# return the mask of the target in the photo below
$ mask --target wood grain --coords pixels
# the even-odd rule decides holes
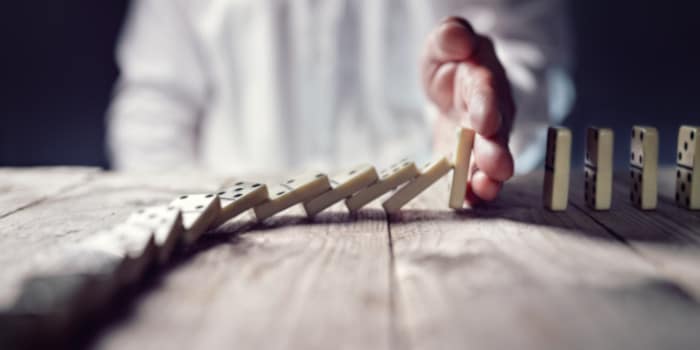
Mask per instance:
[[[583,185],[579,178],[572,178],[572,190],[571,204],[599,223],[668,275],[673,277],[677,283],[697,298],[700,298],[700,269],[696,268],[700,265],[700,242],[697,228],[693,228],[685,219],[680,219],[688,213],[673,207],[665,200],[659,201],[658,209],[654,211],[642,211],[632,206],[629,200],[629,185],[621,180],[626,174],[626,172],[619,175],[613,191],[613,206],[611,211],[594,211],[587,208],[583,205]]]
[[[94,348],[262,348],[461,348],[578,349],[601,348],[628,349],[690,349],[700,343],[696,325],[700,324],[699,213],[677,210],[665,192],[672,186],[661,171],[659,209],[654,212],[642,212],[629,205],[624,174],[617,176],[612,212],[593,212],[582,206],[582,175],[573,170],[569,211],[554,213],[542,209],[542,173],[513,178],[498,201],[472,210],[456,212],[447,209],[447,178],[433,186],[389,222],[377,203],[352,218],[340,204],[319,215],[316,221],[307,221],[298,205],[265,225],[252,224],[245,216],[203,237],[190,251],[183,253],[140,288],[132,306],[113,305],[120,316],[97,333]],[[0,212],[6,213],[0,220],[0,306],[13,299],[19,281],[68,246],[121,221],[137,208],[166,203],[179,194],[211,191],[239,180],[200,174],[177,174],[155,176],[97,173],[89,169],[0,169]]]
[[[180,193],[187,193],[216,188],[223,179],[204,176],[147,176],[116,174],[101,174],[91,181],[52,196],[50,195],[39,203],[18,211],[0,220],[0,306],[10,304],[19,290],[18,286],[30,271],[38,271],[63,249],[84,239],[93,233],[113,226],[125,220],[130,213],[142,207],[166,203]],[[38,175],[25,176],[32,178],[39,179]]]
[[[100,169],[94,168],[64,167],[55,167],[51,168],[0,168],[0,219],[17,211],[38,203],[51,196],[86,182],[92,176],[97,174]]]
[[[595,348],[688,348],[700,340],[695,326],[700,319],[700,309],[693,298],[673,280],[608,233],[604,228],[575,209],[556,214],[541,210],[541,176],[536,174],[510,182],[500,201],[485,208],[460,215],[436,210],[442,202],[436,191],[412,204],[413,211],[406,211],[389,226],[393,244],[399,326],[394,337],[406,348],[524,348],[528,349]]]
[[[314,222],[305,221],[299,206],[287,211],[284,216],[274,218],[272,223],[254,227],[239,236],[222,233],[212,246],[198,253],[193,260],[164,277],[162,286],[157,292],[146,296],[128,322],[109,332],[100,342],[98,348],[117,349],[134,347],[180,349],[198,348],[207,349],[228,347],[274,349],[298,348],[307,349],[358,349],[363,348],[384,349],[389,347],[390,310],[389,305],[389,251],[386,219],[376,206],[370,211],[361,211],[356,219],[351,219],[339,203],[331,211],[319,214]]]

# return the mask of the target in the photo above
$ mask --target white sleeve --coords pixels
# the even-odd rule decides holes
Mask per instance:
[[[436,6],[439,15],[459,15],[468,19],[478,32],[488,35],[493,39],[499,57],[505,67],[512,86],[517,107],[517,114],[510,144],[516,159],[516,171],[520,173],[531,170],[543,160],[543,148],[546,141],[546,125],[553,123],[560,123],[568,113],[573,101],[573,87],[569,77],[570,59],[570,38],[566,0],[448,0]]]
[[[196,152],[199,120],[206,105],[208,84],[199,48],[180,2],[172,0],[137,0],[132,3],[129,15],[117,48],[117,61],[121,75],[116,87],[111,105],[107,114],[108,128],[107,139],[113,168],[121,170],[151,170],[194,167],[198,158]]]

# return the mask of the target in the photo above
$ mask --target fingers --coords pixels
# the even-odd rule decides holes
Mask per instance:
[[[466,20],[456,17],[449,17],[444,19],[441,23],[431,34],[429,38],[428,50],[428,59],[432,61],[443,62],[449,62],[462,61],[470,58],[477,47],[478,39],[470,24]]]
[[[474,143],[473,152],[474,160],[477,167],[488,177],[496,181],[504,181],[512,177],[514,170],[514,163],[513,158],[508,148],[507,143],[504,139],[494,139],[486,138],[477,134]]]
[[[449,17],[442,21],[440,25],[429,35],[423,56],[422,71],[424,86],[428,96],[443,112],[451,108],[453,102],[456,62],[463,61],[472,56],[476,49],[477,37],[471,27],[465,20],[454,17]]]
[[[483,172],[478,170],[471,176],[471,191],[476,198],[467,196],[467,200],[471,203],[475,204],[478,200],[489,201],[495,200],[502,187],[502,183],[492,179]]]

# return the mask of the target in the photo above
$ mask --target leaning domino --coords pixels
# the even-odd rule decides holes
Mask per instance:
[[[393,164],[388,168],[381,171],[379,180],[374,184],[362,190],[345,200],[345,204],[351,212],[355,212],[377,198],[416,177],[419,173],[415,163],[407,159],[403,159],[397,163]]]
[[[454,168],[449,201],[449,207],[453,209],[459,209],[463,208],[466,194],[467,184],[469,173],[469,168],[474,139],[474,131],[466,128],[457,128],[457,143],[453,161]]]
[[[255,215],[258,220],[262,221],[292,206],[314,198],[331,189],[331,186],[327,175],[320,173],[313,173],[289,179],[276,187],[272,188],[269,200],[265,201],[254,208]]]
[[[269,196],[267,186],[261,183],[255,182],[239,181],[233,186],[218,193],[221,209],[219,216],[211,227],[217,227],[223,224],[227,221],[234,218],[244,212],[268,200]]]
[[[310,218],[315,215],[334,204],[375,183],[378,179],[378,175],[374,167],[368,164],[364,164],[348,170],[343,171],[331,178],[332,189],[308,201],[304,202],[304,207],[307,214]]]
[[[395,214],[406,204],[430,186],[448,173],[452,168],[450,163],[444,156],[438,160],[427,164],[421,171],[417,177],[399,189],[386,200],[382,204],[386,212],[390,214]]]
[[[197,194],[183,195],[174,200],[170,203],[170,207],[181,210],[183,223],[185,230],[183,237],[183,241],[185,245],[189,245],[195,242],[201,235],[207,231],[219,215],[221,208],[219,199],[216,194],[211,193],[209,194]]]
[[[138,226],[142,226],[148,229],[152,230],[158,251],[158,262],[160,265],[167,263],[175,248],[184,235],[185,229],[183,225],[182,215],[178,209],[168,206],[155,206],[142,209],[134,213],[127,219],[127,223]]]

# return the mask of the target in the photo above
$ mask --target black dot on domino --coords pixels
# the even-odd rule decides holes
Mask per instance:
[[[210,198],[214,196],[214,194],[208,194],[204,197],[206,198]]]
[[[260,187],[261,185],[260,183],[256,183],[254,184],[250,187],[255,188]]]
[[[202,205],[198,205],[194,208],[197,209],[202,209],[205,207]]]
[[[189,197],[186,195],[182,195],[184,196],[179,197],[179,199],[183,200]]]
[[[238,182],[233,185],[235,186],[241,186],[245,183],[243,182]]]

